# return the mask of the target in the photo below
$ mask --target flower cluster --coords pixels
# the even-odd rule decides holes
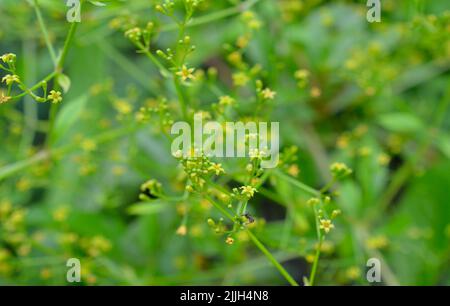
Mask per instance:
[[[140,188],[141,194],[140,192],[139,199],[143,201],[148,201],[152,199],[160,197],[162,193],[162,184],[156,180],[155,179],[151,179],[142,184]]]
[[[330,170],[334,178],[339,179],[349,176],[353,172],[348,166],[343,163],[336,162],[338,163],[334,163],[330,166]]]
[[[33,89],[42,89],[43,93],[42,97],[34,93],[33,90],[26,88],[16,70],[16,64],[17,58],[15,54],[11,53],[8,53],[1,56],[0,57],[2,63],[7,64],[7,67],[0,63],[0,70],[3,70],[7,72],[7,74],[1,78],[1,82],[7,86],[6,96],[4,91],[0,89],[0,104],[5,103],[17,97],[11,95],[13,89],[13,85],[16,85],[17,88],[23,92],[23,94],[16,96],[19,97],[25,94],[29,94],[32,98],[38,102],[45,102],[49,101],[53,103],[58,103],[62,101],[62,97],[61,92],[55,90],[51,90],[47,96],[47,81],[42,81],[34,86]]]
[[[184,171],[187,175],[189,182],[186,188],[189,191],[195,191],[193,190],[201,191],[205,186],[206,181],[208,180],[211,175],[217,176],[225,172],[221,164],[213,162],[202,152],[200,150],[192,149],[190,154],[187,156],[183,156],[181,149],[173,153],[174,157],[180,160],[180,162],[183,167]]]

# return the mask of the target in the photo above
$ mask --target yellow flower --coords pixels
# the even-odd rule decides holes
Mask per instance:
[[[366,244],[367,248],[372,249],[382,249],[386,248],[389,244],[389,241],[387,237],[383,235],[379,235],[371,237],[370,237],[366,240]]]
[[[340,215],[342,212],[342,211],[338,209],[339,210],[333,210],[332,213],[331,218],[333,219]]]
[[[5,216],[11,212],[12,210],[12,203],[10,201],[4,200],[1,202],[0,203],[0,217]]]
[[[215,175],[220,175],[220,173],[224,173],[225,172],[224,169],[223,169],[221,164],[212,163],[212,165],[207,169],[210,171],[215,172]]]
[[[318,198],[314,197],[315,198],[310,198],[307,202],[307,204],[312,206],[316,205],[320,203],[320,200]]]
[[[242,59],[242,54],[240,52],[236,51],[230,53],[227,58],[230,63],[235,65],[238,66],[242,65],[243,64]]]
[[[90,139],[86,139],[82,141],[81,146],[82,149],[87,152],[91,152],[96,150],[97,146],[96,142]]]
[[[257,191],[254,187],[250,186],[242,186],[240,187],[241,191],[241,195],[242,194],[248,197],[249,198],[253,197],[255,192]]]
[[[184,225],[182,225],[177,229],[176,234],[181,236],[185,236],[187,232],[187,227]]]
[[[369,147],[365,146],[362,147],[358,149],[358,154],[363,157],[369,156],[371,153],[371,149]]]
[[[321,92],[320,88],[319,88],[315,86],[311,88],[310,94],[312,98],[317,98],[321,96]]]
[[[232,75],[234,85],[237,86],[244,86],[249,82],[249,78],[246,74],[242,72],[239,72]]]
[[[50,93],[47,98],[49,101],[50,99],[52,103],[56,104],[61,102],[62,101],[62,97],[61,92],[53,90],[51,90]]]
[[[308,78],[310,73],[309,72],[308,70],[304,69],[300,69],[295,72],[295,78],[302,80]]]
[[[235,100],[229,96],[221,96],[219,99],[219,104],[225,106],[229,106],[234,104],[235,102]]]
[[[348,166],[343,163],[334,163],[330,166],[330,170],[334,177],[337,178],[341,178],[349,175],[353,172],[352,171]]]
[[[12,53],[7,53],[9,54],[5,54],[0,57],[3,62],[6,63],[11,63],[15,61],[16,59],[16,55]]]
[[[131,113],[132,111],[132,106],[125,100],[119,99],[114,102],[114,106],[117,111],[122,115],[127,115]]]
[[[11,98],[12,97],[6,96],[5,96],[3,92],[0,94],[0,104],[2,104],[8,102]]]
[[[377,159],[378,163],[382,166],[384,166],[388,165],[391,159],[390,156],[384,153],[380,153],[382,154],[378,155]]]
[[[7,75],[2,78],[2,82],[5,82],[8,86],[14,83],[14,82],[19,83],[20,83],[20,79],[19,76],[15,75],[11,75],[9,74]]]
[[[262,95],[265,99],[272,100],[273,100],[276,94],[276,92],[271,90],[268,88],[267,88],[262,91]]]
[[[11,214],[8,221],[9,221],[11,225],[15,227],[16,226],[20,225],[24,220],[26,212],[23,210],[17,210],[12,213]]]
[[[305,260],[309,263],[313,263],[315,258],[315,255],[313,254],[309,254],[305,256]]]
[[[240,49],[244,48],[248,45],[249,41],[249,39],[248,35],[243,35],[245,36],[241,36],[237,39],[236,44]]]
[[[321,219],[320,222],[320,229],[322,229],[326,232],[324,233],[329,233],[330,230],[334,228],[334,226],[331,221],[332,220],[325,219]]]
[[[5,260],[10,257],[10,253],[7,249],[1,248],[0,249],[0,262],[4,261]]]
[[[26,191],[30,189],[31,185],[30,181],[26,178],[21,178],[16,184],[16,188],[20,191]]]
[[[136,27],[131,29],[130,29],[125,32],[125,37],[133,41],[135,41],[139,40],[142,35],[142,30],[140,28]]]
[[[227,244],[232,245],[234,243],[234,239],[231,237],[227,237],[225,241]]]
[[[57,208],[54,212],[53,210],[52,216],[55,221],[62,222],[66,220],[69,212],[69,208],[64,206]]]
[[[40,277],[45,280],[49,279],[52,275],[51,270],[47,268],[43,268],[40,272]]]
[[[195,69],[193,68],[187,68],[187,66],[185,65],[183,65],[180,71],[176,72],[176,76],[177,75],[184,81],[191,79],[195,79],[195,77],[193,74],[193,73]]]
[[[297,177],[299,175],[300,171],[299,167],[297,166],[299,165],[294,164],[290,166],[289,167],[287,171],[289,175],[290,174],[292,176]]]
[[[345,272],[346,275],[348,279],[352,280],[356,280],[357,279],[361,276],[361,272],[360,268],[356,266],[351,266],[353,267],[349,267]]]

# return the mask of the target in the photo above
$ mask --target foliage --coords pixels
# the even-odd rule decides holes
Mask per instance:
[[[20,1],[2,0],[0,5],[0,117],[2,145],[0,155],[0,284],[66,284],[67,258],[80,258],[82,265],[82,284],[157,285],[208,284],[246,285],[366,284],[366,260],[377,257],[381,262],[383,285],[450,285],[450,210],[446,192],[450,182],[450,142],[448,105],[450,101],[450,12],[443,1],[382,1],[382,23],[367,23],[365,1],[235,0],[184,0],[82,1],[81,23],[67,23],[65,1],[39,0]],[[264,152],[253,152],[249,158],[213,158],[203,155],[196,157],[170,153],[172,123],[191,120],[196,113],[214,121],[280,122],[281,155],[277,169],[261,169]]]

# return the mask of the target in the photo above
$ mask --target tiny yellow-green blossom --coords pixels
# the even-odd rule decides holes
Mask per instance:
[[[51,100],[51,102],[55,104],[59,103],[63,100],[61,92],[53,90],[51,90],[47,98],[49,99],[47,100]]]
[[[292,166],[291,164],[287,170],[287,173],[292,176],[295,177],[296,177],[300,174],[300,170],[298,166],[299,165],[294,164]]]
[[[142,184],[140,188],[142,192],[148,191],[153,194],[157,194],[161,192],[161,190],[162,184],[156,180],[155,179],[151,179]]]
[[[125,36],[132,41],[136,41],[140,39],[142,35],[142,30],[140,28],[136,27],[131,29],[130,29],[125,32]]]
[[[340,215],[342,213],[341,210],[333,210],[332,213],[331,218],[333,219]]]
[[[308,70],[304,69],[300,69],[295,72],[295,78],[301,80],[308,78],[310,74]]]
[[[223,106],[230,106],[234,104],[235,102],[235,100],[229,96],[221,96],[219,99],[219,104]]]
[[[352,171],[348,166],[343,163],[334,163],[330,166],[330,170],[332,174],[335,178],[342,178],[347,176],[351,174],[352,172]]]
[[[262,91],[262,95],[264,99],[273,100],[276,94],[276,92],[271,90],[272,89],[266,88]]]
[[[320,222],[320,229],[321,229],[325,231],[325,233],[329,233],[331,229],[335,228],[334,227],[334,226],[331,221],[332,220],[325,219],[321,219]]]
[[[232,245],[234,243],[234,239],[231,237],[227,237],[225,241],[227,244]]]
[[[131,113],[133,109],[129,102],[123,99],[119,99],[114,102],[114,107],[120,115],[127,115]]]
[[[191,79],[195,79],[195,77],[193,74],[193,73],[195,69],[193,68],[189,68],[185,65],[183,65],[180,71],[176,72],[176,75],[180,77],[184,81]]]
[[[0,95],[0,104],[2,104],[8,102],[11,98],[12,97],[6,96],[2,93]]]
[[[382,165],[380,166],[384,166],[388,165],[391,159],[390,156],[385,153],[382,153],[378,155],[377,160],[378,164]]]
[[[239,72],[232,75],[234,85],[237,86],[244,86],[248,83],[250,79],[249,78],[246,74],[242,72]]]
[[[315,198],[310,198],[307,202],[307,204],[312,206],[316,205],[320,203],[320,200],[319,199],[314,197]]]
[[[387,237],[383,235],[379,235],[375,236],[368,238],[366,242],[366,246],[370,249],[381,249],[385,248],[389,245],[389,241]]]
[[[15,75],[11,75],[9,74],[7,75],[2,78],[2,82],[6,83],[8,86],[14,83],[14,82],[19,83],[20,83],[20,79],[19,76]]]
[[[176,233],[177,235],[184,236],[187,234],[187,227],[185,225],[181,225],[177,230]]]
[[[254,149],[250,149],[249,152],[249,156],[251,160],[261,160],[267,156],[266,152],[264,150]]]
[[[220,173],[224,173],[225,172],[224,169],[223,169],[221,164],[212,163],[212,165],[207,169],[210,171],[215,172],[215,175],[220,175]]]
[[[96,150],[97,146],[96,142],[90,139],[86,139],[82,141],[81,146],[82,149],[87,152],[92,152]]]
[[[178,159],[182,158],[183,156],[183,152],[180,150],[176,150],[178,151],[173,152],[173,156]]]
[[[16,58],[16,55],[12,53],[9,53],[5,54],[0,57],[3,62],[6,63],[11,63],[15,62]]]
[[[242,186],[240,187],[241,191],[241,195],[242,194],[249,198],[253,197],[255,192],[257,191],[254,187],[250,186]]]
[[[57,208],[54,212],[53,210],[52,216],[55,221],[62,222],[66,220],[68,216],[69,212],[69,208],[65,206],[64,206]]]

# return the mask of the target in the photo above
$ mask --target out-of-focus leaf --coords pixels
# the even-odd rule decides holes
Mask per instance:
[[[448,135],[443,134],[437,139],[436,144],[437,146],[447,158],[450,158],[450,136]]]
[[[60,85],[64,92],[65,93],[67,93],[69,90],[71,85],[71,81],[69,77],[68,76],[64,74],[60,74],[59,76],[58,74],[57,81],[59,85]]]
[[[168,204],[164,202],[156,201],[152,202],[150,202],[134,204],[129,207],[128,209],[128,213],[132,215],[144,215],[155,214],[160,212],[166,208]]]
[[[72,126],[79,118],[86,104],[87,100],[87,95],[83,95],[68,103],[62,109],[56,120],[54,129],[54,133],[51,140],[56,141],[63,137]]]
[[[424,127],[423,122],[417,117],[412,114],[406,113],[387,113],[389,114],[384,114],[378,117],[378,123],[384,128],[388,130],[393,132],[410,133],[416,132],[422,130]]]
[[[393,217],[383,228],[390,241],[390,245],[387,251],[387,258],[394,272],[402,285],[426,285],[439,283],[441,279],[441,273],[445,273],[445,266],[449,260],[449,238],[446,230],[450,223],[450,208],[448,204],[448,183],[450,179],[450,162],[440,164],[423,176],[414,180],[411,185]]]

